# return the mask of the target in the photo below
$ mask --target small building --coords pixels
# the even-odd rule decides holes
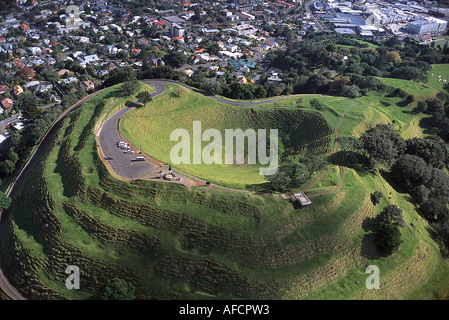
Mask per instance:
[[[2,85],[1,87],[0,85],[0,94],[6,93],[9,89],[10,88],[6,85]]]
[[[310,200],[304,192],[294,192],[290,197],[291,201],[295,203],[296,202],[299,204],[300,208],[306,208],[310,206],[311,205],[311,201]]]
[[[87,80],[80,83],[81,87],[85,90],[93,90],[95,87],[93,82],[89,80]]]
[[[7,98],[6,98],[1,101],[1,103],[2,105],[5,110],[11,110],[14,105],[13,101],[11,99]]]
[[[13,87],[13,91],[15,95],[17,95],[23,93],[23,89],[20,85],[16,85]]]

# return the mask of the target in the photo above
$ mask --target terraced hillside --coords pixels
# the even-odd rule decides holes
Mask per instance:
[[[298,210],[288,201],[278,197],[202,187],[185,188],[181,185],[142,180],[130,182],[113,178],[98,154],[94,131],[96,121],[122,104],[117,87],[113,87],[72,114],[55,131],[38,160],[34,163],[9,209],[3,234],[1,252],[6,274],[17,288],[31,299],[86,299],[98,297],[98,293],[110,277],[118,277],[135,285],[137,299],[439,299],[447,295],[448,261],[441,258],[438,246],[428,235],[427,224],[415,211],[407,196],[396,191],[380,176],[345,167],[332,166],[307,189],[314,204],[308,210]],[[353,134],[364,119],[364,111],[378,115],[373,122],[391,119],[376,106],[370,106],[369,102],[330,97],[318,97],[327,110],[315,111],[308,102],[316,96],[303,96],[303,109],[296,108],[297,96],[253,109],[261,122],[274,125],[298,115],[319,114],[323,125],[347,135]],[[402,229],[402,244],[397,252],[387,257],[380,255],[372,241],[371,221],[386,204],[396,204],[402,208],[407,226]],[[367,290],[365,267],[372,264],[379,266],[381,273],[381,290]],[[77,265],[80,269],[80,290],[68,290],[65,286],[67,265]],[[374,207],[369,195],[378,189],[386,196]],[[295,141],[297,129],[291,125],[282,138]],[[154,105],[168,98],[161,96],[154,100]],[[273,117],[274,110],[282,110],[279,117]],[[320,144],[311,149],[322,152]],[[304,145],[293,143],[299,150]],[[244,113],[251,120],[248,109]],[[180,116],[172,121],[183,121]]]

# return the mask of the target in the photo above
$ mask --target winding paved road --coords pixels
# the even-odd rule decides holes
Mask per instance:
[[[100,129],[98,135],[98,141],[100,145],[101,151],[104,157],[111,157],[114,159],[108,161],[109,165],[116,174],[130,180],[141,178],[146,174],[158,168],[158,166],[152,162],[148,161],[135,161],[136,157],[139,156],[137,146],[131,148],[136,152],[133,154],[125,154],[123,149],[117,147],[116,142],[122,140],[118,127],[120,118],[134,108],[130,107],[124,107],[106,120]],[[151,94],[153,98],[161,94],[167,90],[167,88],[162,81],[145,81],[145,83],[154,87],[155,89]]]

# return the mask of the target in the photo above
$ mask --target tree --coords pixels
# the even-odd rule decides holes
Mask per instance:
[[[278,170],[278,172],[274,175],[270,176],[269,179],[270,180],[272,189],[277,190],[282,190],[286,188],[290,184],[291,180],[291,179],[285,172]]]
[[[377,190],[371,195],[371,199],[374,205],[375,205],[379,204],[381,199],[383,196],[382,192],[381,192]]]
[[[406,148],[405,153],[418,156],[424,160],[425,160],[427,164],[432,165],[434,168],[443,169],[448,161],[448,153],[445,146],[443,141],[438,137],[434,136],[430,136],[425,138],[419,138],[415,137],[406,141]]]
[[[208,93],[212,95],[219,95],[223,93],[222,85],[217,79],[213,78],[209,79],[207,79],[202,83],[201,88],[202,89],[206,91]]]
[[[220,46],[216,43],[213,43],[208,46],[207,50],[210,55],[217,55],[220,50],[221,50]]]
[[[405,147],[405,142],[390,124],[378,124],[375,128],[368,131],[361,137],[361,140],[364,148],[374,162],[383,162],[390,166],[393,165],[397,158],[404,153]]]
[[[386,55],[386,60],[394,64],[398,64],[402,62],[402,59],[399,53],[400,52],[394,51],[388,51]]]
[[[401,209],[395,205],[389,205],[385,207],[384,207],[377,217],[377,221],[381,224],[391,224],[403,227],[405,226],[405,222],[404,222],[402,214],[402,209]]]
[[[19,155],[14,151],[15,150],[11,148],[9,151],[9,152],[6,159],[11,161],[11,162],[15,164],[17,163],[19,159]]]
[[[109,280],[101,290],[98,296],[103,300],[136,300],[135,293],[135,288],[133,284],[129,283],[122,279],[118,278],[114,278]]]
[[[412,187],[422,185],[428,185],[429,182],[432,176],[432,167],[429,167],[425,161],[422,158],[412,155],[407,154],[400,157],[397,161],[392,168],[393,173],[398,179],[403,181],[407,187]]]
[[[310,105],[314,108],[320,111],[322,111],[324,108],[322,104],[321,104],[317,98],[314,98],[310,100]]]
[[[106,87],[110,86],[124,82],[135,79],[136,78],[134,70],[132,67],[122,67],[115,69],[111,72],[109,74],[108,78],[104,81],[103,86]]]
[[[361,95],[359,87],[355,85],[346,85],[341,88],[341,93],[344,97],[355,98],[360,97]]]
[[[6,195],[5,193],[0,191],[0,209],[5,209],[9,208],[9,207],[11,203],[11,198]]]
[[[176,52],[178,51],[167,54],[164,58],[165,62],[169,65],[174,68],[178,68],[187,63],[187,59],[186,55],[182,52]]]
[[[449,211],[446,203],[440,199],[434,198],[429,198],[427,201],[422,204],[420,209],[422,213],[426,218],[427,219],[432,222],[441,221],[447,221],[449,217]]]
[[[418,112],[422,112],[423,113],[427,111],[428,107],[426,102],[424,101],[419,101],[417,105],[417,110]]]
[[[144,104],[144,106],[145,106],[152,101],[152,97],[150,92],[146,91],[140,91],[136,96],[136,97],[140,102]]]
[[[302,163],[298,163],[296,167],[292,179],[292,187],[298,187],[308,181],[310,177],[310,173],[306,165]]]
[[[131,96],[138,88],[139,82],[137,79],[133,79],[127,81],[122,84],[121,88],[123,91],[125,96]]]
[[[3,177],[11,175],[15,170],[15,164],[10,160],[7,160],[0,162],[0,175]]]
[[[38,98],[32,93],[30,92],[24,92],[22,96],[22,100],[21,107],[23,111],[24,117],[28,119],[33,119],[37,117],[41,112],[38,108],[39,102]]]
[[[379,250],[385,254],[389,255],[395,252],[399,248],[401,241],[401,233],[399,227],[396,225],[390,224],[380,224],[377,229],[374,236],[374,243]]]

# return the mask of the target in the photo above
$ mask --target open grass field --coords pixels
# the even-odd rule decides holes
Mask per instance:
[[[449,64],[434,64],[433,66],[432,64],[432,69],[428,74],[428,80],[427,85],[431,87],[444,92],[443,85],[449,83]],[[447,79],[447,82],[442,81]],[[433,78],[432,76],[433,73]]]
[[[14,199],[7,218],[1,251],[6,273],[14,285],[28,297],[34,299],[93,299],[112,274],[134,284],[137,299],[438,299],[448,298],[449,262],[441,257],[438,246],[429,236],[426,222],[416,212],[407,195],[396,190],[379,174],[373,175],[361,170],[337,165],[317,174],[304,186],[313,202],[310,209],[299,210],[289,201],[278,197],[225,190],[217,188],[194,187],[190,190],[180,185],[147,181],[124,182],[113,178],[98,157],[94,135],[82,132],[93,132],[95,123],[119,103],[120,92],[115,87],[104,91],[105,106],[99,109],[97,102],[86,103],[79,111],[72,113],[54,134],[41,157],[32,167],[20,191]],[[413,132],[410,128],[419,115],[410,114],[394,104],[382,110],[374,95],[353,100],[333,97],[318,96],[325,109],[319,112],[310,107],[310,100],[316,96],[302,96],[302,108],[297,108],[297,96],[254,108],[260,122],[276,125],[292,114],[320,115],[331,129],[345,135],[360,134],[378,121],[398,121],[411,126],[401,129],[412,137]],[[226,117],[204,116],[205,123],[221,128],[230,125],[254,125],[247,108],[236,108],[215,104],[209,106],[197,96],[184,94],[180,99],[195,98],[178,103],[170,98],[169,93],[155,99],[149,108],[137,110],[132,116],[144,111],[156,118],[159,113],[166,113],[174,122],[188,125],[191,110],[209,108],[226,112]],[[381,255],[373,245],[372,220],[388,204],[396,204],[403,209],[406,226],[401,229],[403,243],[397,252],[387,257]],[[67,265],[78,265],[81,273],[80,290],[67,290],[65,284]],[[380,290],[367,290],[365,267],[373,264],[380,268]],[[379,189],[384,195],[380,203],[374,207],[369,195]],[[290,135],[294,141],[296,129],[291,124]],[[124,121],[140,121],[141,117],[130,117]],[[393,102],[397,98],[380,96]],[[154,138],[167,139],[152,132]],[[331,150],[332,140],[325,147]]]
[[[193,121],[201,121],[201,130],[214,129],[220,130],[224,145],[226,129],[257,130],[266,128],[271,129],[278,129],[281,140],[279,147],[280,155],[287,147],[293,147],[299,152],[314,152],[320,154],[327,154],[331,150],[330,145],[332,130],[318,114],[303,111],[297,108],[283,111],[272,106],[266,107],[238,107],[218,102],[212,99],[178,86],[172,84],[169,90],[163,95],[158,97],[147,107],[134,110],[126,115],[122,120],[121,126],[123,135],[132,143],[140,148],[146,153],[168,164],[173,164],[171,157],[171,150],[179,141],[170,141],[171,132],[177,129],[186,129],[190,135],[190,164],[176,164],[175,168],[192,175],[220,185],[244,189],[265,183],[266,179],[258,170],[265,165],[249,165],[246,157],[244,165],[230,164],[225,164],[225,148],[221,150],[222,155],[221,164],[193,164]],[[180,90],[181,97],[173,97],[171,91]],[[203,141],[202,149],[210,142]],[[249,147],[245,141],[245,153]],[[287,102],[279,102],[281,106]]]

